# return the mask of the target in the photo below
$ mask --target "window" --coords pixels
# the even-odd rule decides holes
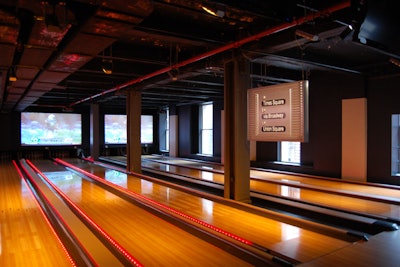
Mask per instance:
[[[205,104],[200,106],[199,119],[200,124],[199,127],[200,131],[199,136],[199,143],[200,145],[199,150],[200,154],[207,155],[212,155],[213,153],[213,104],[208,103],[210,104]]]
[[[301,153],[300,142],[291,142],[285,141],[279,143],[279,147],[278,151],[279,155],[278,154],[280,162],[293,163],[300,164],[300,155]]]
[[[169,151],[169,109],[164,109],[159,115],[159,135],[160,141],[159,139],[160,146],[160,150],[163,151]]]
[[[399,160],[400,156],[400,146],[399,142],[400,136],[400,130],[399,132],[400,126],[400,114],[392,114],[392,149],[391,156],[392,162],[391,167],[392,171],[392,175],[396,176],[400,176],[400,164]]]

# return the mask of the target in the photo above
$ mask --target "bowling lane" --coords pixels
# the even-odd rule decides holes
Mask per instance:
[[[264,181],[251,180],[250,183],[251,190],[273,195],[281,196],[287,198],[295,200],[299,200],[336,209],[374,216],[381,216],[396,220],[400,220],[400,206],[398,205],[381,202],[338,194],[318,191],[318,190],[307,189],[283,184],[275,184]]]
[[[19,175],[12,163],[1,163],[0,182],[0,208],[1,212],[0,217],[0,266],[8,267],[17,266],[72,266],[60,243],[44,218],[38,206],[28,188]]]
[[[113,170],[108,169],[83,161],[75,159],[66,160],[87,171],[95,174],[132,191],[162,203],[187,214],[218,227],[270,249],[290,258],[303,262],[322,256],[349,245],[347,242],[330,237],[277,221],[268,218],[263,216],[241,210],[215,202],[164,186]]]
[[[175,174],[188,177],[215,183],[218,184],[224,184],[224,174],[211,172],[206,170],[194,169],[175,165],[171,165],[167,163],[158,162],[150,161],[142,161],[142,168],[148,168],[165,172],[169,172]]]
[[[305,185],[316,186],[320,188],[328,188],[331,190],[335,190],[339,192],[351,194],[355,195],[357,197],[358,194],[368,195],[375,198],[380,199],[390,199],[400,204],[400,187],[393,186],[379,185],[380,184],[375,185],[370,183],[357,183],[347,182],[342,180],[323,178],[316,178],[286,174],[276,173],[258,170],[251,170],[251,178],[271,179],[283,182],[291,182],[296,183],[300,185]]]
[[[372,199],[366,199],[360,198],[356,193],[354,196],[337,194],[335,190],[345,189],[347,191],[353,190],[360,194],[371,194],[384,197],[399,197],[400,202],[400,190],[363,185],[339,182],[323,179],[320,181],[310,178],[305,178],[297,176],[260,171],[251,170],[251,177],[264,178],[269,179],[251,179],[250,183],[250,187],[252,191],[303,201],[337,209],[345,210],[357,213],[361,213],[392,218],[396,220],[400,220],[400,205],[376,201]],[[176,163],[184,160],[177,160],[175,161],[170,159],[168,162],[174,162],[173,166],[164,162],[164,160],[150,161],[142,161],[142,167],[168,172],[200,180],[213,182],[222,185],[224,180],[224,174],[202,170],[205,169],[189,168],[183,167]],[[302,187],[304,179],[307,184],[320,187],[314,188]],[[193,164],[197,165],[199,163],[195,162]],[[191,165],[190,162],[185,165]]]
[[[115,240],[145,266],[250,266],[250,264],[201,239],[194,236],[123,199],[95,184],[90,182],[71,172],[59,166],[47,161],[33,161],[56,186],[60,188],[64,193]]]
[[[190,168],[202,169],[210,171],[224,173],[224,166],[220,164],[216,163],[206,162],[202,161],[190,160],[178,158],[169,157],[165,157],[157,155],[143,155],[142,158],[143,161],[149,160],[154,161],[158,161],[169,164],[170,165],[177,165]],[[124,160],[126,163],[126,157],[118,157],[117,160]]]
[[[251,168],[250,173],[251,178],[264,179],[268,181],[274,180],[278,182],[287,183],[293,182],[300,186],[300,185],[309,186],[315,186],[321,188],[326,188],[330,190],[336,190],[344,193],[355,194],[359,193],[362,194],[367,194],[377,198],[393,198],[393,202],[397,200],[400,204],[400,186],[395,186],[365,183],[360,183],[341,180],[330,178],[306,176],[307,175],[293,175],[286,173],[271,172],[266,170],[252,169]],[[201,161],[169,157],[164,157],[157,155],[151,155],[147,156],[143,156],[143,161],[149,161],[167,164],[170,165],[190,168],[224,174],[224,166],[219,164],[209,163]],[[126,158],[120,156],[118,160],[126,162]]]

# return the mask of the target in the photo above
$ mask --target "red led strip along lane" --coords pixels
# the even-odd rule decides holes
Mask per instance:
[[[59,194],[72,206],[76,209],[76,211],[88,221],[91,226],[92,226],[105,238],[123,255],[135,266],[139,267],[143,267],[143,265],[134,257],[120,245],[109,235],[75,204],[71,201],[69,197],[62,192],[59,188],[52,183],[48,177],[41,172],[31,161],[27,160],[26,161],[31,167],[36,172],[44,178],[57,192]]]
[[[62,248],[72,266],[75,267],[77,266],[66,248],[52,225],[46,215],[43,209],[37,200],[35,196],[22,173],[14,159],[13,162],[14,166],[18,173],[21,179],[24,183],[28,189],[28,190],[36,204],[38,206],[43,218],[44,218],[49,227],[56,238],[58,242]]]
[[[77,171],[97,181],[108,185],[109,186],[117,189],[135,197],[135,198],[139,198],[154,205],[173,213],[207,228],[224,235],[235,240],[247,245],[256,247],[260,248],[251,241],[248,240],[226,231],[222,229],[210,224],[179,211],[161,203],[136,193],[127,189],[123,187],[112,183],[106,180],[86,171],[79,168],[60,159],[56,158],[55,161],[61,164]]]

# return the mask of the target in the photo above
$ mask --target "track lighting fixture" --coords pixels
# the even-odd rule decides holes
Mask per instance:
[[[103,59],[102,62],[102,71],[106,74],[112,74],[113,70],[113,63],[111,59]]]
[[[113,70],[112,50],[112,46],[110,46],[109,49],[109,56],[107,56],[105,55],[105,51],[103,51],[102,56],[102,63],[101,68],[104,73],[110,75],[108,74],[112,74]]]
[[[9,78],[8,78],[10,82],[14,82],[17,81],[16,73],[15,68],[13,65],[9,70]]]

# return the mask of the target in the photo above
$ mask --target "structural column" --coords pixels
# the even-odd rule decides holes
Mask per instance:
[[[98,104],[91,104],[90,109],[90,153],[91,157],[95,160],[98,160],[99,156],[100,146],[100,142],[99,138],[100,134],[99,126],[100,122],[99,117],[100,119],[99,106]]]
[[[250,88],[250,66],[249,61],[242,57],[237,57],[225,63],[224,115],[224,132],[223,136],[224,148],[224,161],[225,165],[224,186],[224,197],[244,202],[250,202],[250,167],[249,144],[247,137],[247,89]]]
[[[176,115],[170,115],[169,122],[169,156],[174,157],[178,157],[179,155],[178,150],[179,146],[179,141],[178,134],[179,130],[178,125],[178,116]]]
[[[141,92],[133,90],[129,90],[127,96],[126,108],[127,112],[127,171],[141,173],[141,118]]]

